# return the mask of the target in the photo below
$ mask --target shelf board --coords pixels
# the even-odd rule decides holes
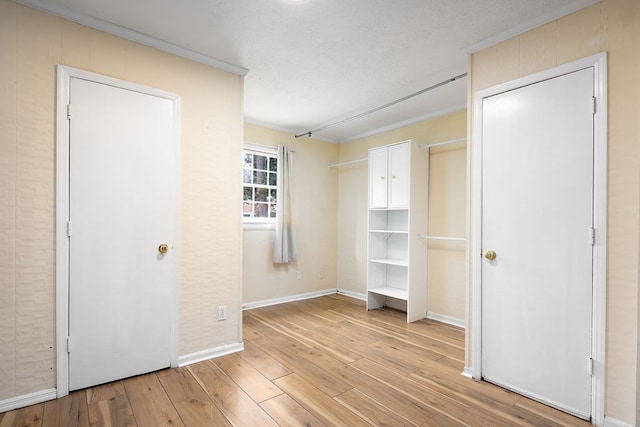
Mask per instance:
[[[385,233],[392,234],[390,233],[397,234],[408,234],[408,230],[392,230],[384,229],[386,230],[378,229],[372,229],[368,231],[372,233]]]
[[[390,265],[403,266],[408,267],[408,260],[399,259],[381,258],[379,259],[371,259],[368,261],[375,263]]]
[[[408,299],[408,291],[405,289],[396,288],[392,287],[383,287],[379,288],[368,289],[369,292],[390,297],[407,301]]]

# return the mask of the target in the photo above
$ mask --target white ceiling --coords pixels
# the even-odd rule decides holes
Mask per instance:
[[[467,52],[479,49],[596,2],[595,0],[244,0],[15,0],[22,3],[110,32],[170,51],[241,74],[247,73],[245,79],[245,120],[300,134],[345,120],[412,94],[467,71]],[[467,78],[463,78],[374,113],[313,133],[313,137],[338,142],[465,107]]]

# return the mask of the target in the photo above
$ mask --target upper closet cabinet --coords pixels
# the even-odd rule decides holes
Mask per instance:
[[[369,208],[396,209],[408,208],[409,194],[410,164],[411,147],[409,141],[399,143],[369,150]]]

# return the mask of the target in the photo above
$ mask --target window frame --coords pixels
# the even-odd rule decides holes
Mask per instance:
[[[241,169],[243,193],[241,211],[243,224],[244,228],[257,229],[271,229],[275,228],[276,217],[256,217],[252,216],[248,217],[244,215],[244,205],[245,201],[244,196],[244,188],[249,185],[253,188],[265,188],[269,190],[276,189],[276,195],[279,191],[277,180],[277,175],[279,172],[279,165],[275,172],[276,172],[276,184],[275,186],[267,184],[265,185],[248,184],[244,182],[244,157],[246,153],[256,154],[261,155],[278,160],[278,151],[277,147],[265,146],[249,143],[243,144]],[[252,201],[253,203],[255,199],[255,195]],[[269,173],[268,168],[267,169],[267,173]]]

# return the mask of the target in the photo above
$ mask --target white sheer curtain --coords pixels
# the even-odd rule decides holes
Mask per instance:
[[[273,264],[284,264],[297,261],[297,251],[295,233],[293,225],[292,175],[293,175],[292,151],[286,146],[280,145],[278,148],[278,173],[277,177],[278,183],[277,206],[275,236],[273,259]]]

